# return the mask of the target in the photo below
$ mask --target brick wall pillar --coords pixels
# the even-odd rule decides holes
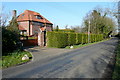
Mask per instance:
[[[44,32],[40,32],[39,34],[38,32],[38,44],[40,47],[44,47]]]

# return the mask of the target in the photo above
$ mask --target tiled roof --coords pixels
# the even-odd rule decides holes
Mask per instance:
[[[28,10],[25,10],[24,13],[20,14],[17,18],[18,23],[20,21],[29,21],[27,20],[34,21],[38,21],[39,22],[53,24],[45,18],[43,16],[36,12]],[[43,19],[37,19],[36,16],[39,16]]]

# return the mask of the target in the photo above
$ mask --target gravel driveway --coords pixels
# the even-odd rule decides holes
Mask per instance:
[[[112,39],[107,41],[92,45],[84,47],[77,49],[66,49],[48,48],[38,48],[40,47],[28,48],[26,50],[31,51],[34,57],[32,62],[22,65],[14,67],[13,67],[6,69],[3,70],[3,78],[102,78],[104,71],[105,70],[107,65],[112,57],[112,56],[114,53],[115,48],[118,41],[118,39],[116,38],[112,38]]]

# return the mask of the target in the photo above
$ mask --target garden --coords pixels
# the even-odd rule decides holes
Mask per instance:
[[[12,22],[7,26],[3,26],[1,27],[2,33],[2,56],[0,58],[0,66],[1,64],[0,68],[6,68],[8,67],[17,65],[25,63],[31,60],[32,59],[32,55],[28,52],[23,50],[23,47],[21,42],[20,41],[20,30],[19,32],[17,25],[18,27],[18,25],[15,19],[14,18],[10,21]]]

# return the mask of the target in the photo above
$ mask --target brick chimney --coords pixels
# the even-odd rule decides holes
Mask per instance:
[[[16,18],[17,11],[15,10],[13,10],[12,13],[13,17]]]

